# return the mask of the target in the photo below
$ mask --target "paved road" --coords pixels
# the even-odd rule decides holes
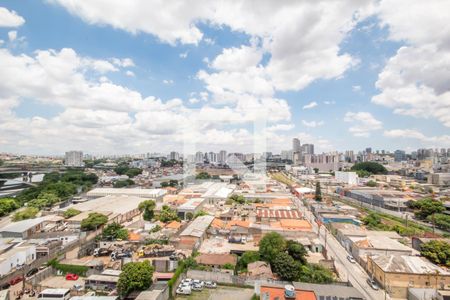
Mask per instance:
[[[358,263],[352,264],[347,258],[348,253],[327,229],[323,225],[320,229],[319,238],[325,246],[325,239],[328,256],[333,258],[335,261],[336,268],[341,279],[345,281],[348,281],[368,299],[377,300],[384,299],[391,299],[387,293],[385,298],[384,290],[375,291],[368,285],[366,281],[369,277],[363,268]],[[299,199],[296,204],[311,223],[315,232],[317,233],[319,229],[314,216],[301,202]]]

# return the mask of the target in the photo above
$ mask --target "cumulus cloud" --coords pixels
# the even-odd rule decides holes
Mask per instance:
[[[302,120],[302,124],[307,127],[314,128],[322,126],[325,123],[322,121],[308,121]]]
[[[8,34],[8,38],[10,42],[12,42],[16,40],[17,36],[17,31],[13,30],[15,31],[9,31]]]
[[[24,24],[25,23],[25,19],[14,11],[11,11],[4,7],[0,7],[0,27],[18,27]]]
[[[432,136],[428,136],[417,130],[413,129],[394,129],[385,131],[384,132],[384,136],[391,138],[398,139],[398,138],[405,139],[412,139],[419,140],[423,146],[428,147],[450,147],[450,135]]]
[[[303,106],[303,110],[310,109],[314,108],[314,107],[318,106],[318,103],[315,101],[313,101]]]
[[[125,72],[126,76],[131,77],[135,77],[135,76],[134,72],[133,72],[129,70],[128,70]]]
[[[351,127],[350,126],[349,130],[354,136],[359,137],[370,137],[370,132],[378,130],[382,128],[382,122],[374,118],[372,114],[368,112],[346,112],[344,119],[345,122],[353,123],[355,125]]]
[[[378,77],[376,85],[380,93],[372,98],[373,102],[393,109],[394,113],[421,118],[436,118],[445,126],[450,127],[450,89],[448,83],[450,79],[450,26],[447,14],[448,2],[439,0],[427,2],[402,0],[396,1],[385,0],[380,2],[378,15],[382,25],[387,27],[389,31],[389,38],[392,40],[406,42],[406,46],[401,47],[394,56],[390,58]],[[416,21],[417,26],[409,27],[411,15]],[[399,5],[403,9],[398,9]]]

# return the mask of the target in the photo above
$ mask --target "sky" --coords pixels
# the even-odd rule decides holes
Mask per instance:
[[[69,150],[80,150],[92,154],[117,154],[180,151],[213,151],[256,152],[290,150],[294,136],[300,138],[301,143],[314,143],[317,152],[340,150],[361,150],[366,148],[410,151],[420,148],[450,148],[450,23],[448,17],[450,2],[443,0],[351,0],[345,1],[257,0],[202,1],[122,0],[3,0],[0,4],[0,151],[24,154],[61,154]]]

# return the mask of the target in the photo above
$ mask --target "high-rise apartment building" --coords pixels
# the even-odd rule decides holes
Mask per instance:
[[[84,166],[83,159],[83,152],[81,151],[69,151],[65,153],[65,164],[66,166],[75,167],[80,167]]]
[[[314,145],[312,144],[305,144],[301,145],[301,151],[303,155],[308,154],[314,154]]]
[[[300,152],[301,152],[301,147],[300,140],[297,138],[293,138],[292,145],[292,149],[293,153]]]
[[[218,155],[218,163],[223,165],[226,164],[227,160],[227,151],[223,150],[221,150]]]
[[[394,153],[394,158],[395,162],[399,162],[407,160],[406,159],[406,155],[405,151],[401,150],[396,150]]]

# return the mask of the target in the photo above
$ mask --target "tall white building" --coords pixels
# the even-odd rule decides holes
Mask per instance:
[[[292,145],[292,149],[293,153],[300,152],[301,152],[301,147],[300,140],[297,138],[293,138]]]
[[[203,163],[204,161],[204,157],[203,153],[199,151],[199,152],[196,153],[195,158],[195,162],[198,163]]]
[[[81,151],[69,151],[65,153],[65,164],[66,166],[75,167],[80,167],[84,166],[83,159],[83,152]]]
[[[218,155],[218,163],[221,164],[226,164],[227,160],[227,151],[223,150],[221,150]]]
[[[312,144],[304,144],[301,146],[301,150],[303,155],[308,154],[314,154],[314,145]]]

